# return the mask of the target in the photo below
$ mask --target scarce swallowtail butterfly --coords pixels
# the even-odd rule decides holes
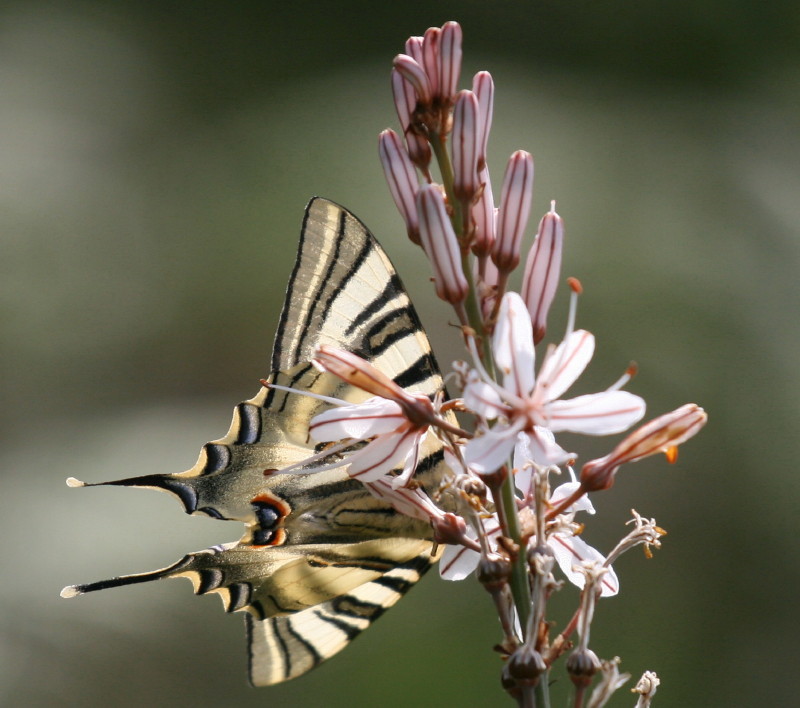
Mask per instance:
[[[256,396],[236,406],[230,428],[224,438],[205,444],[194,467],[180,474],[153,474],[99,484],[152,488],[172,493],[189,513],[245,522],[246,530],[240,541],[192,553],[161,570],[64,588],[61,596],[70,597],[97,590],[166,578],[187,577],[198,594],[219,593],[228,612],[244,611],[249,649],[249,673],[252,684],[263,687],[300,676],[340,651],[408,591],[437,559],[429,525],[399,514],[339,468],[312,474],[281,473],[281,469],[306,459],[316,451],[308,436],[309,420],[330,405],[318,399],[263,387]],[[306,208],[297,260],[288,287],[272,353],[270,382],[356,402],[369,396],[309,364],[317,345],[327,344],[359,354],[406,389],[434,396],[444,388],[440,373],[414,307],[387,256],[366,227],[346,209],[317,197]],[[415,479],[432,494],[445,472],[441,445],[429,434]],[[71,486],[97,486],[70,479]]]

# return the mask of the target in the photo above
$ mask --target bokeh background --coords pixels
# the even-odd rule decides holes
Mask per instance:
[[[489,157],[498,185],[508,153],[522,147],[536,156],[535,218],[556,198],[568,230],[564,271],[585,283],[578,321],[598,335],[597,355],[578,392],[604,387],[634,358],[641,372],[630,388],[646,397],[652,415],[695,400],[711,413],[707,431],[683,448],[677,467],[655,458],[621,472],[614,490],[599,497],[586,538],[602,549],[612,547],[632,506],[670,530],[652,561],[632,552],[617,564],[623,591],[599,609],[592,638],[600,656],[620,655],[634,676],[653,668],[664,679],[657,706],[787,706],[796,702],[798,553],[797,549],[798,289],[800,202],[800,10],[795,2],[734,3],[711,0],[575,2],[448,2],[228,3],[48,2],[0,2],[0,395],[3,579],[0,589],[0,704],[12,706],[108,705],[455,706],[511,705],[498,689],[499,662],[489,648],[499,637],[488,599],[473,583],[449,585],[431,576],[342,655],[301,680],[268,690],[247,687],[242,618],[225,616],[216,599],[195,599],[183,581],[131,587],[68,601],[58,598],[62,585],[162,567],[190,551],[239,537],[239,525],[185,516],[168,495],[113,488],[69,490],[63,480],[70,475],[92,481],[190,468],[202,443],[226,432],[232,405],[254,394],[264,374],[305,202],[316,193],[345,204],[370,225],[392,255],[444,360],[457,354],[446,311],[432,297],[426,263],[406,241],[376,158],[376,134],[396,122],[388,84],[389,64],[407,36],[455,18],[465,32],[465,77],[484,67],[494,74],[498,93]],[[608,448],[608,440],[579,447],[585,459]],[[566,614],[575,598],[566,590],[555,609]],[[564,298],[550,319],[558,334]],[[633,705],[625,692],[612,705]]]

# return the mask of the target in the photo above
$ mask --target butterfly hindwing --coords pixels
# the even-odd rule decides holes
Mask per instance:
[[[321,400],[263,387],[256,396],[236,406],[227,435],[204,446],[195,466],[181,474],[152,474],[103,484],[155,488],[175,494],[187,512],[245,522],[246,530],[241,541],[190,554],[162,570],[66,588],[63,594],[69,596],[98,589],[170,577],[189,577],[197,594],[219,593],[228,611],[247,610],[251,682],[264,686],[298,676],[342,649],[417,581],[433,562],[429,528],[424,523],[400,515],[339,468],[309,475],[279,472],[315,453],[307,432],[310,419],[329,406]],[[417,315],[388,258],[364,225],[344,208],[317,197],[307,205],[297,261],[289,283],[272,356],[271,382],[355,402],[367,397],[330,374],[321,373],[309,363],[317,345],[326,344],[358,353],[405,388],[432,396],[442,389],[442,381]],[[442,475],[441,448],[430,435],[420,464],[422,484],[432,490]]]

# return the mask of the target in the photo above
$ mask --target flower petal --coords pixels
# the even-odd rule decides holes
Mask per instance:
[[[455,581],[464,579],[477,568],[481,555],[476,551],[463,546],[447,545],[440,561],[440,575],[443,579]],[[493,552],[497,546],[497,540],[501,531],[499,520],[495,514],[483,521],[483,531],[490,548]],[[476,539],[475,530],[469,526],[466,533],[469,538]]]
[[[555,401],[546,406],[549,428],[554,431],[568,431],[593,435],[604,435],[623,431],[642,418],[646,407],[644,400],[638,396],[624,391],[609,391],[581,396],[572,399]]]
[[[361,449],[349,456],[348,460],[349,464],[348,473],[351,477],[358,479],[363,482],[373,482],[389,472],[411,452],[419,436],[418,432],[400,431],[380,436]]]
[[[519,397],[527,397],[534,387],[534,369],[535,357],[530,316],[523,300],[517,293],[507,292],[503,297],[493,339],[493,347],[496,364],[503,373],[503,387]]]
[[[454,581],[463,580],[476,569],[480,559],[480,555],[477,551],[461,546],[449,545],[445,547],[439,566],[440,575],[443,579]]]
[[[346,405],[328,410],[314,417],[309,425],[309,432],[314,440],[321,442],[337,441],[346,438],[361,440],[393,431],[409,423],[401,408],[397,403],[378,397],[374,397],[360,404]]]
[[[373,482],[368,482],[363,485],[377,498],[385,501],[402,514],[428,522],[443,518],[443,512],[435,506],[429,497],[419,488],[412,489],[403,487],[399,488],[393,488],[393,482],[386,478],[381,478]]]
[[[508,459],[515,445],[518,428],[499,425],[477,437],[470,440],[467,444],[465,450],[465,460],[470,468],[478,474],[485,474],[493,472],[502,466]]]
[[[469,383],[465,386],[463,394],[464,406],[484,419],[490,420],[494,419],[506,412],[506,408],[496,390],[486,383],[476,377],[470,379]]]
[[[534,432],[529,435],[530,439],[530,449],[533,461],[538,464],[543,466],[552,465],[560,465],[574,458],[577,455],[566,451],[557,444],[553,435],[548,429],[541,426],[534,426]]]
[[[514,450],[513,466],[516,471],[515,476],[515,486],[525,498],[530,494],[533,469],[531,464],[533,459],[532,442],[530,436],[524,433],[519,433],[517,439]]]
[[[545,401],[552,401],[557,399],[569,388],[585,369],[592,357],[595,343],[594,336],[586,330],[577,330],[570,333],[558,347],[546,357],[540,370],[537,385],[537,391],[541,391]]]
[[[579,489],[580,485],[576,480],[559,485],[552,493],[549,502],[552,507],[555,507],[568,498]],[[568,508],[564,510],[564,513],[570,513],[580,511],[585,511],[591,514],[596,514],[595,510],[589,498],[588,494],[584,494],[572,505]]]
[[[570,582],[582,589],[585,585],[586,577],[582,572],[573,569],[577,566],[586,561],[595,561],[600,564],[605,563],[605,557],[579,537],[558,533],[553,533],[549,540],[556,559],[562,571]],[[613,569],[609,565],[608,572],[600,581],[601,597],[609,597],[617,594],[619,590],[619,581]]]

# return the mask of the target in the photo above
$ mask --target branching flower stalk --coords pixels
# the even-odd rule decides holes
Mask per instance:
[[[602,706],[629,676],[618,673],[619,660],[601,661],[589,647],[591,622],[600,599],[619,593],[619,582],[611,564],[622,553],[637,545],[658,548],[664,531],[634,511],[633,528],[606,557],[583,541],[578,513],[595,514],[589,495],[611,488],[621,466],[661,452],[673,463],[677,446],[692,437],[707,421],[704,410],[689,403],[647,422],[619,442],[608,455],[584,463],[576,477],[573,467],[579,454],[563,449],[555,437],[563,431],[595,436],[623,433],[645,415],[645,400],[622,389],[636,370],[632,367],[601,393],[564,397],[593,357],[595,340],[591,332],[576,328],[577,300],[583,288],[576,279],[568,279],[572,306],[562,341],[545,345],[548,312],[559,282],[565,228],[553,201],[541,220],[524,262],[521,293],[508,290],[509,277],[522,261],[522,247],[531,210],[534,164],[530,153],[517,150],[507,162],[496,209],[486,154],[494,100],[494,84],[488,72],[477,73],[469,90],[459,90],[463,32],[452,21],[406,41],[405,51],[394,59],[390,83],[402,133],[387,129],[379,135],[379,156],[391,193],[413,243],[421,246],[431,265],[436,295],[451,306],[460,325],[470,364],[453,364],[460,396],[446,401],[405,390],[353,354],[321,346],[313,364],[368,392],[372,397],[357,405],[326,398],[332,407],[312,420],[309,433],[316,442],[333,444],[315,456],[284,471],[312,473],[338,465],[399,512],[430,523],[434,540],[444,546],[440,564],[441,577],[459,581],[474,571],[492,598],[502,627],[503,687],[522,706],[549,707],[550,669],[571,648],[565,667],[575,687],[573,706]],[[582,592],[574,615],[550,640],[554,619],[548,615],[548,599],[564,585],[553,576],[556,568]],[[421,447],[432,442],[442,447],[448,470],[438,491],[427,490],[415,480]],[[641,705],[648,705],[658,683],[654,674],[646,674],[637,687]]]

